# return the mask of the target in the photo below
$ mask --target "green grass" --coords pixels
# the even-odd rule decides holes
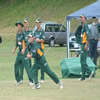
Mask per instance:
[[[60,47],[57,45],[53,48],[49,48],[48,45],[45,45],[45,52],[49,49],[48,53],[46,55],[47,60],[51,68],[58,76],[63,82],[64,86],[64,89],[62,90],[59,89],[58,85],[56,85],[46,74],[45,76],[45,80],[46,80],[45,84],[42,84],[40,90],[32,90],[31,87],[28,86],[28,79],[25,71],[24,74],[24,81],[22,85],[16,87],[14,84],[15,83],[14,72],[14,64],[16,57],[16,52],[15,55],[12,55],[11,51],[12,51],[14,45],[15,44],[11,42],[5,43],[5,42],[2,44],[0,44],[0,100],[44,100],[65,100],[99,100],[100,96],[99,94],[100,90],[100,68],[98,68],[97,73],[95,78],[94,78],[89,82],[87,78],[86,81],[83,82],[79,82],[77,78],[73,79],[62,79],[61,72],[60,63],[62,60],[62,59],[66,57],[66,47]],[[39,73],[39,79],[40,77],[40,71]],[[75,54],[72,55],[75,56]],[[40,82],[40,79],[39,80]]]
[[[31,87],[27,86],[27,81],[25,82],[21,85],[16,87],[15,85],[14,87],[14,82],[12,81],[4,81],[0,82],[0,100],[99,100],[100,98],[100,80],[98,79],[94,79],[90,82],[87,81],[83,82],[77,82],[79,81],[75,79],[71,80],[70,79],[66,80],[63,80],[64,84],[64,89],[60,90],[59,87],[50,80],[45,82],[45,84],[41,85],[41,89],[39,90],[32,90]]]
[[[6,26],[6,27],[10,26],[14,26],[15,22],[19,20],[22,20],[23,21],[25,17],[29,18],[30,26],[33,27],[34,25],[34,20],[35,22],[36,18],[40,17],[43,21],[57,21],[58,23],[62,23],[67,15],[73,13],[73,12],[78,10],[96,1],[97,0],[87,0],[89,1],[85,0],[0,0],[0,23],[3,23],[0,26],[3,27],[1,26]],[[79,24],[78,22],[77,24]],[[74,26],[75,28],[75,25]]]

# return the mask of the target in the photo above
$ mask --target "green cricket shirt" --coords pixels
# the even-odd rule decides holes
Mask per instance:
[[[26,48],[29,44],[28,39],[28,35],[33,31],[31,30],[25,31],[24,29],[24,39],[26,44]]]
[[[17,31],[16,38],[16,47],[19,47],[20,52],[21,51],[23,47],[23,41],[24,37],[23,32],[19,34]]]
[[[32,34],[34,35],[36,39],[41,39],[45,40],[45,33],[43,29],[42,29],[38,31],[38,29]],[[40,42],[39,44],[42,50],[43,48],[44,50],[44,43],[42,43]]]
[[[32,54],[32,57],[38,60],[44,55],[43,51],[36,41],[34,39],[34,43],[33,44],[29,44],[28,49],[29,47],[29,52],[33,53]]]
[[[87,23],[86,22],[82,28],[81,35],[82,39],[82,43],[86,43],[86,41],[89,41],[90,31]]]

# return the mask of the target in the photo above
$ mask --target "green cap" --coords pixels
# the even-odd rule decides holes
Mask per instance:
[[[28,22],[29,21],[27,17],[26,19],[25,17],[24,22]]]
[[[31,31],[28,36],[29,37],[33,37],[34,36]]]
[[[38,23],[41,23],[41,21],[39,17],[38,19],[36,19],[37,24]]]
[[[22,27],[24,26],[22,22],[21,21],[17,21],[19,22],[15,23],[16,27],[19,23]]]
[[[81,16],[80,14],[80,18],[85,17],[85,15],[83,13]]]

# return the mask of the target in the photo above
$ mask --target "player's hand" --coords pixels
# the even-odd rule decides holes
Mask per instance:
[[[29,53],[27,56],[28,59],[31,59],[32,57],[31,53],[30,55]]]
[[[12,52],[14,56],[15,51],[15,47],[12,51]]]
[[[86,51],[88,48],[88,46],[86,44],[84,48]]]
[[[25,53],[25,49],[22,49],[21,53],[24,54]]]

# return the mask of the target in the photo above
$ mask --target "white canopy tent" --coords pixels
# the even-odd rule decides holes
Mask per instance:
[[[88,6],[86,6],[86,7],[79,10],[71,14],[66,17],[66,21],[67,29],[66,27],[67,37],[67,41],[66,39],[67,47],[67,57],[69,57],[69,42],[70,28],[70,21],[75,18],[80,19],[80,15],[84,14],[87,19],[98,18],[100,18],[100,0],[98,0],[98,1]]]

